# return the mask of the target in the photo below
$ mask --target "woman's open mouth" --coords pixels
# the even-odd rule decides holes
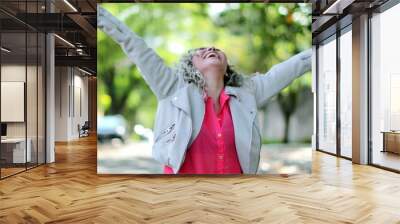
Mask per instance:
[[[217,54],[213,52],[209,53],[208,53],[205,58],[207,59],[208,58],[218,58],[219,60],[219,58],[218,54]]]

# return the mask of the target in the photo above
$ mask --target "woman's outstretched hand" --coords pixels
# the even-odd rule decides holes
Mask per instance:
[[[97,12],[97,26],[105,33],[120,45],[123,51],[128,57],[139,69],[143,77],[157,97],[159,99],[165,98],[167,95],[171,94],[176,87],[178,78],[176,74],[173,73],[172,69],[165,65],[162,59],[157,54],[155,51],[148,47],[144,40],[135,34],[129,27],[119,20],[106,10],[98,5]]]
[[[118,43],[120,44],[124,42],[127,38],[131,38],[132,36],[136,36],[136,34],[129,29],[131,28],[128,27],[122,22],[112,15],[112,14],[102,7],[98,5],[97,8],[97,24],[98,28],[99,28]]]

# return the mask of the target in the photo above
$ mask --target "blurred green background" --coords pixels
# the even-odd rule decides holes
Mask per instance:
[[[221,3],[170,3],[141,3],[114,4],[108,3],[102,5],[146,41],[149,46],[156,50],[168,65],[173,66],[180,56],[190,49],[205,46],[214,46],[223,50],[226,54],[230,63],[234,65],[236,70],[245,74],[251,74],[257,72],[265,73],[274,65],[301,51],[311,47],[311,4],[305,4]],[[105,115],[121,114],[127,122],[128,133],[132,133],[132,129],[135,124],[140,124],[148,128],[152,128],[157,104],[156,98],[144,81],[135,65],[129,61],[117,44],[98,29],[97,37],[98,45],[98,115]],[[299,95],[302,91],[310,91],[311,75],[307,74],[296,80],[276,96],[286,123],[284,138],[279,141],[288,142],[289,122],[291,116],[301,102]],[[270,140],[262,139],[266,143]],[[135,138],[134,134],[129,135]]]

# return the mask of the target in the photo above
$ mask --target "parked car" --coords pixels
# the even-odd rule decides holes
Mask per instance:
[[[111,140],[115,138],[119,139],[124,143],[126,139],[127,135],[127,125],[125,120],[123,116],[119,115],[109,115],[105,116],[100,116],[98,119],[98,127],[97,134],[99,142],[103,142],[109,140]]]
[[[149,143],[153,143],[154,134],[152,130],[153,129],[147,128],[146,129],[143,125],[139,124],[135,124],[133,129],[136,134],[143,140],[145,140],[149,142]]]

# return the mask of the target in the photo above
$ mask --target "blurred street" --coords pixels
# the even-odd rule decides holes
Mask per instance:
[[[97,155],[98,159],[98,174],[159,174],[163,173],[163,167],[151,157],[151,145],[146,141],[137,142],[129,141],[125,144],[123,144],[118,141],[114,141],[103,144],[98,144],[98,151]],[[307,144],[302,145],[298,144],[271,144],[262,146],[260,164],[258,174],[286,174],[311,173],[311,161],[312,153],[311,146]]]

